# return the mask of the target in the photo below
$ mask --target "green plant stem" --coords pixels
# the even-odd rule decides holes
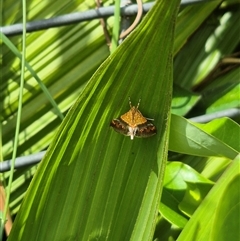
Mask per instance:
[[[120,0],[116,0],[115,2],[114,19],[113,32],[112,36],[111,49],[110,47],[111,54],[115,51],[118,45],[119,33],[120,25],[119,27],[120,19]]]
[[[24,85],[24,77],[25,67],[26,47],[26,4],[25,0],[22,0],[23,10],[23,24],[22,45],[22,52],[21,71],[21,75],[19,93],[18,109],[16,126],[14,144],[12,159],[9,181],[6,194],[6,201],[4,207],[4,212],[2,222],[1,239],[2,239],[4,227],[5,221],[6,223],[6,218],[8,210],[9,203],[10,197],[11,189],[13,178],[14,168],[17,151],[18,142],[20,127],[20,123],[22,108],[23,91]]]

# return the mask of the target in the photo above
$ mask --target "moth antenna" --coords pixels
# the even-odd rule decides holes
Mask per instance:
[[[131,109],[132,107],[130,96],[129,97],[129,103]]]
[[[138,108],[140,104],[141,99],[139,99],[136,109],[138,109]]]

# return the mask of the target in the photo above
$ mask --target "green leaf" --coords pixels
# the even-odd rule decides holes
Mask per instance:
[[[238,46],[239,42],[238,33],[239,31],[238,24],[240,20],[239,5],[233,11],[227,10],[223,15],[221,11],[212,11],[223,1],[212,1],[201,5],[201,8],[198,5],[189,7],[188,11],[183,11],[183,17],[182,15],[183,22],[180,28],[179,32],[183,31],[183,35],[186,32],[191,32],[191,28],[195,27],[199,22],[199,18],[202,22],[200,27],[186,40],[180,33],[178,37],[180,42],[182,38],[187,42],[176,57],[174,63],[174,83],[178,83],[185,88],[194,86],[196,84],[201,82],[214,68],[221,58],[231,53]],[[182,45],[181,43],[176,43],[176,48]],[[206,20],[206,18],[211,12],[211,17]],[[188,24],[186,24],[186,20],[188,20]]]
[[[183,46],[192,34],[199,28],[209,16],[219,5],[222,1],[220,0],[215,0],[217,1],[208,2],[206,1],[201,3],[201,7],[200,8],[198,4],[196,5],[191,5],[184,7],[180,14],[179,13],[178,22],[176,28],[176,35],[174,46],[174,53],[178,52]],[[188,59],[189,55],[189,54],[185,55]],[[181,64],[181,68],[185,67]],[[185,56],[180,56],[183,57]]]
[[[238,108],[239,106],[239,97],[240,89],[239,76],[240,68],[238,67],[234,69],[223,75],[220,75],[218,78],[214,79],[213,83],[208,85],[207,88],[204,89],[201,102],[201,108],[206,110],[207,113],[213,113],[218,111],[225,110],[231,108]]]
[[[232,160],[224,157],[220,158],[221,157],[208,157],[206,163],[204,160],[202,163],[201,161],[199,167],[200,165],[202,166],[200,170],[201,170],[202,175],[203,175],[207,178],[211,179],[213,181],[217,181],[219,178],[224,172],[228,166],[229,165],[231,164]]]
[[[61,120],[64,118],[64,117],[60,110],[55,101],[44,84],[43,83],[37,74],[32,68],[26,60],[25,61],[25,66],[35,79],[47,98],[51,104],[53,106],[54,110]],[[9,39],[3,34],[1,34],[1,39],[15,55],[20,59],[22,58],[22,55]]]
[[[239,219],[240,211],[239,192],[240,178],[240,173],[239,169],[240,161],[240,155],[232,162],[232,163],[226,171],[214,186],[202,203],[198,208],[187,224],[178,238],[178,241],[193,241],[191,240],[202,241],[215,240],[222,241],[229,240],[234,241],[238,241],[240,238],[239,227],[240,223]]]
[[[172,65],[174,30],[179,1],[157,1],[155,5],[147,15],[139,26],[123,43],[102,65],[94,75],[64,120],[56,135],[29,188],[14,224],[9,240],[134,240],[151,240],[153,235],[163,183],[163,175],[166,162],[172,85]],[[158,131],[157,135],[148,139],[135,139],[133,141],[109,129],[109,124],[112,119],[128,111],[128,96],[130,96],[133,104],[137,104],[139,97],[142,101],[139,108],[145,116],[153,118]]]
[[[228,118],[220,118],[212,121],[206,124],[194,124],[203,130],[209,133],[227,145],[235,151],[240,153],[240,138],[239,140],[240,132],[240,127],[237,123],[232,120]],[[232,135],[229,135],[229,131],[231,131]]]
[[[212,188],[213,184],[205,181],[206,182],[198,182],[191,180],[190,181],[186,181],[187,187],[187,189],[183,200],[182,201],[179,205],[179,209],[185,214],[190,217],[198,207],[201,203],[211,188]]]
[[[160,205],[160,212],[163,217],[171,223],[181,228],[185,226],[188,220],[187,216],[184,214],[189,214],[191,209],[191,212],[196,209],[209,190],[209,187],[212,187],[213,183],[197,172],[189,166],[180,162],[168,162],[164,179],[164,185],[162,197]]]
[[[172,115],[171,121],[169,150],[173,151],[183,153],[191,155],[202,156],[214,156],[227,157],[230,159],[234,159],[238,154],[238,152],[229,146],[216,136],[216,138],[211,132],[211,128],[206,130],[198,125],[181,117],[176,115]],[[220,130],[217,132],[226,131],[225,127],[218,121],[214,121],[215,128]],[[235,130],[239,130],[237,131],[240,132],[240,127],[235,123]],[[208,126],[212,124],[206,124],[203,126]],[[236,134],[234,138],[239,138]]]
[[[199,100],[201,98],[200,95],[189,91],[183,88],[178,85],[174,84],[173,93],[172,103],[171,110],[172,113],[178,115],[186,115],[193,107]]]

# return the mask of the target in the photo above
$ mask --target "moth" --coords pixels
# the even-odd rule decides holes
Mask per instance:
[[[155,135],[157,132],[156,127],[148,120],[153,120],[143,116],[141,112],[139,111],[140,99],[136,107],[132,106],[130,98],[129,99],[130,110],[118,118],[112,120],[110,124],[111,127],[117,132],[124,135],[129,136],[132,141],[134,137],[145,138]]]

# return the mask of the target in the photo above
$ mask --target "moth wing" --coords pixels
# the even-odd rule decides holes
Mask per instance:
[[[137,137],[141,138],[145,138],[155,135],[157,133],[157,129],[156,128],[151,122],[147,121],[147,123],[143,124],[138,126],[138,130],[135,135]]]
[[[128,135],[128,127],[124,122],[119,119],[113,119],[110,124],[111,128],[112,126],[114,130],[119,133],[124,135]]]

